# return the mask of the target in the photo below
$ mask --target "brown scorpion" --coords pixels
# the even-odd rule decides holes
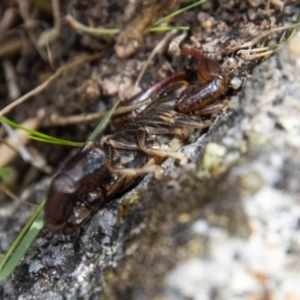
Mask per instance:
[[[224,108],[224,103],[219,99],[227,90],[227,84],[225,75],[219,64],[196,50],[188,48],[182,48],[181,53],[195,58],[197,62],[197,69],[195,73],[183,71],[174,74],[145,91],[130,99],[130,103],[135,104],[150,98],[151,104],[144,105],[132,112],[131,117],[124,121],[120,130],[112,135],[97,138],[93,141],[88,141],[61,169],[52,180],[44,213],[45,226],[52,232],[72,233],[85,224],[96,211],[105,203],[137,182],[145,174],[152,172],[158,177],[161,171],[160,165],[165,158],[171,157],[183,164],[187,161],[185,154],[178,152],[195,129],[202,129],[211,126],[211,121],[206,117]],[[190,80],[190,75],[198,77]]]

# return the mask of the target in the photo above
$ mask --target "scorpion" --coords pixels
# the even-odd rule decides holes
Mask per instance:
[[[184,71],[178,72],[161,81],[127,101],[133,104],[140,103],[150,98],[150,103],[142,105],[130,113],[125,121],[121,120],[120,129],[114,134],[98,137],[92,141],[87,141],[81,149],[74,156],[69,159],[52,180],[44,210],[44,221],[47,228],[54,233],[71,234],[84,225],[99,208],[119,194],[127,190],[139,181],[145,174],[153,172],[157,178],[161,176],[161,169],[160,165],[168,156],[184,164],[188,161],[184,153],[178,152],[196,129],[203,129],[212,126],[208,116],[221,110],[224,106],[224,101],[220,100],[227,90],[227,82],[225,74],[220,65],[214,60],[207,57],[197,50],[189,48],[181,48],[181,54],[193,57],[197,62],[196,71]],[[190,76],[197,77],[190,80]]]

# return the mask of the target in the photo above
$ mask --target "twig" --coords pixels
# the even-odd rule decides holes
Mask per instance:
[[[61,21],[59,7],[59,1],[57,0],[52,0],[52,6],[54,22],[54,27],[48,30],[46,30],[42,33],[38,39],[37,44],[37,46],[41,48],[44,47],[49,46],[49,43],[59,38],[61,33]]]
[[[256,38],[250,41],[239,46],[239,49],[244,48],[250,48],[257,44],[260,40],[269,35],[273,33],[282,31],[287,30],[295,29],[296,28],[300,28],[300,24],[299,23],[297,24],[293,24],[280,27],[274,29],[263,33]]]
[[[6,80],[6,84],[7,86],[9,98],[10,100],[14,100],[18,98],[19,97],[21,93],[19,88],[17,82],[15,71],[15,70],[11,62],[12,61],[7,58],[4,58],[2,62],[3,69]]]
[[[262,57],[266,57],[269,55],[273,54],[275,50],[266,50],[268,49],[267,47],[263,47],[263,48],[254,49],[244,50],[239,50],[237,53],[237,55],[241,55],[244,58],[248,60],[262,58]]]
[[[37,207],[37,205],[23,200],[23,199],[15,194],[6,186],[1,183],[0,184],[0,189],[9,197],[16,201],[18,201],[24,203],[24,204],[32,206]]]
[[[179,56],[180,54],[180,45],[186,37],[188,33],[184,32],[183,33],[172,40],[169,45],[168,50],[168,54],[174,56]]]
[[[17,14],[17,9],[14,7],[10,7],[9,9],[8,7],[2,15],[2,17],[0,20],[0,33],[2,33],[4,32],[11,27],[16,18]]]
[[[177,31],[176,30],[172,30],[172,31],[167,33],[164,37],[156,46],[152,51],[147,60],[144,64],[142,68],[136,81],[132,91],[134,91],[137,87],[141,79],[144,74],[146,69],[150,63],[150,62],[154,57],[157,53],[159,53],[168,41],[175,35]]]
[[[2,57],[9,56],[15,53],[15,52],[19,52],[22,48],[23,43],[22,42],[21,38],[19,38],[8,42],[0,46],[0,58]]]
[[[286,41],[290,39],[295,34],[297,26],[298,27],[300,27],[300,26],[299,22],[298,24],[289,25],[280,27],[275,29],[271,31],[266,35],[268,35],[276,31],[281,31],[293,29],[293,31],[288,35],[289,36],[284,38],[282,37],[281,39],[277,44],[263,47],[255,48],[250,48],[254,45],[261,39],[265,37],[266,33],[264,33],[254,40],[244,44],[238,48],[244,48],[249,47],[249,49],[242,49],[237,52],[237,55],[241,55],[243,57],[247,59],[255,59],[263,57],[266,57],[274,53],[280,46],[282,42],[282,41]]]
[[[84,63],[92,61],[98,59],[102,56],[103,56],[103,52],[101,52],[86,57],[70,63],[61,67],[43,83],[31,91],[19,98],[9,105],[4,108],[0,111],[0,116],[2,116],[10,111],[14,108],[27,100],[31,97],[37,94],[43,90],[58,77],[64,72],[70,69],[78,66]]]
[[[73,18],[72,16],[68,15],[66,16],[66,20],[69,24],[71,28],[80,33],[82,32],[85,33],[97,36],[108,35],[114,35],[120,32],[120,30],[118,29],[108,29],[100,27],[94,28],[84,25]]]
[[[283,1],[276,0],[272,0],[270,1],[272,5],[281,11],[283,10],[285,4],[284,2],[286,1],[281,2]]]
[[[55,126],[65,126],[67,125],[80,123],[94,121],[94,120],[98,120],[103,117],[108,113],[106,112],[97,112],[99,113],[94,113],[83,115],[76,115],[64,117],[52,116],[50,122],[47,122],[40,125],[44,127]],[[132,111],[143,105],[147,105],[152,102],[150,101],[152,100],[146,100],[131,106],[121,107],[117,109],[113,115],[116,116],[124,114]]]
[[[18,0],[19,11],[22,18],[24,20],[24,24],[28,34],[29,38],[31,42],[34,46],[37,51],[42,58],[42,59],[46,61],[48,59],[47,58],[43,52],[38,46],[36,42],[36,39],[34,31],[33,24],[35,24],[35,23],[34,19],[33,21],[30,15],[30,1],[26,0]]]

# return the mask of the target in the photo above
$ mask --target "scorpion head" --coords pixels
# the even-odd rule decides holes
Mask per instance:
[[[53,232],[61,232],[65,234],[69,234],[75,231],[87,221],[98,207],[104,202],[106,195],[105,183],[112,178],[106,167],[107,158],[105,153],[100,149],[94,146],[90,147],[86,146],[67,162],[54,178],[51,183],[49,192],[44,211],[44,219],[46,227]]]

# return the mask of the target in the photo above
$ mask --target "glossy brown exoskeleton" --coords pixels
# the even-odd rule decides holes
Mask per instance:
[[[184,47],[181,51],[183,55],[190,55],[197,60],[196,80],[192,78],[194,71],[177,73],[162,81],[131,99],[129,103],[138,103],[150,97],[151,103],[132,112],[123,123],[119,131],[113,135],[87,142],[74,157],[69,160],[53,178],[45,208],[45,223],[48,229],[53,232],[72,233],[80,227],[107,201],[111,200],[114,195],[123,191],[132,185],[146,173],[154,172],[158,178],[161,170],[159,166],[166,157],[172,157],[184,164],[188,158],[182,153],[178,152],[186,140],[196,128],[201,129],[209,127],[211,123],[206,116],[223,109],[223,103],[218,98],[227,91],[226,79],[223,71],[218,63],[195,50]]]

